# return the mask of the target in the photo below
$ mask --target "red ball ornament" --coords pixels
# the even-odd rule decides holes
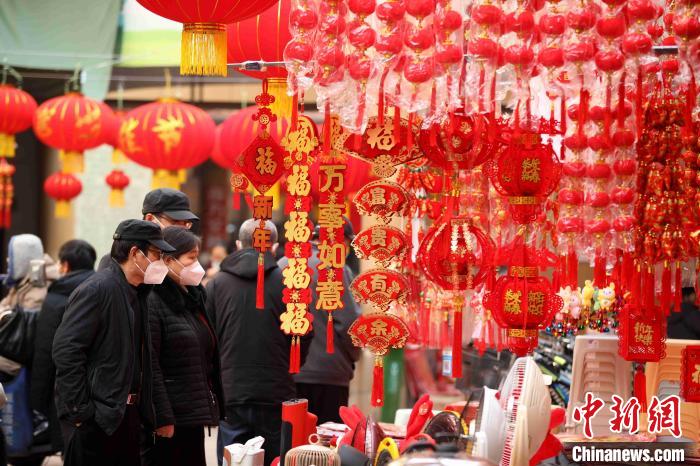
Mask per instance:
[[[693,40],[700,36],[700,18],[695,15],[682,15],[676,14],[673,20],[673,32],[685,41]]]
[[[534,59],[534,53],[531,47],[521,44],[516,45],[512,45],[506,48],[505,51],[504,57],[507,62],[516,66],[525,66],[530,64]]]
[[[348,71],[352,79],[358,81],[365,82],[370,78],[372,62],[369,58],[361,54],[356,54],[348,57]]]
[[[492,59],[496,57],[499,52],[499,48],[497,43],[491,39],[487,38],[477,38],[468,42],[468,51],[472,54],[480,58],[487,59]]]
[[[599,34],[606,39],[611,40],[622,36],[625,32],[626,26],[624,14],[617,14],[619,15],[605,16],[599,19],[596,24],[596,29]]]
[[[566,17],[562,14],[556,14],[546,13],[539,19],[539,31],[544,34],[554,36],[560,36],[565,32],[567,25]]]
[[[296,29],[305,30],[310,30],[316,27],[318,23],[318,17],[315,11],[308,9],[296,9],[291,12],[290,19],[290,25]]]
[[[580,217],[565,217],[559,219],[557,223],[557,230],[562,233],[567,234],[571,234],[582,233],[584,230],[584,220]]]
[[[576,42],[568,44],[564,47],[565,58],[570,62],[577,63],[581,63],[589,61],[595,56],[595,46],[593,41],[583,41],[581,42]]]
[[[568,162],[564,163],[562,169],[565,176],[573,178],[582,178],[586,176],[587,165],[583,162]]]
[[[589,194],[586,199],[586,204],[591,207],[596,208],[604,208],[610,205],[611,199],[610,195],[606,192],[602,191],[596,191]]]
[[[365,22],[356,21],[349,24],[348,29],[348,40],[351,45],[363,51],[373,46],[376,38],[376,32]]]
[[[588,146],[588,138],[584,135],[575,134],[564,138],[564,143],[565,147],[571,150],[578,151],[586,149]]]
[[[557,195],[557,199],[560,203],[568,205],[582,205],[584,200],[584,195],[582,190],[576,189],[562,188]]]
[[[630,147],[635,143],[635,138],[634,133],[630,130],[623,130],[613,133],[613,142],[615,146],[620,147]]]
[[[630,231],[634,226],[636,222],[635,218],[631,216],[617,216],[613,221],[613,229],[618,232],[623,232]]]
[[[597,67],[602,71],[608,73],[619,70],[624,66],[625,58],[622,53],[615,49],[608,50],[600,51],[595,55],[595,62]]]
[[[375,44],[375,49],[379,52],[388,56],[394,56],[399,54],[403,48],[403,38],[401,32],[396,32],[383,36],[379,36]]]
[[[337,36],[341,34],[345,31],[346,27],[346,23],[344,17],[339,14],[327,14],[322,16],[318,28],[321,33],[329,35],[333,35]]]
[[[406,79],[413,84],[419,84],[427,82],[433,75],[434,71],[434,67],[433,62],[427,58],[422,60],[409,62],[405,64],[403,72]]]
[[[129,177],[121,170],[113,170],[106,176],[105,181],[110,188],[109,204],[113,207],[124,207],[124,196],[123,191],[127,188],[130,183]]]
[[[285,52],[290,59],[303,62],[311,60],[313,56],[314,51],[312,46],[308,43],[294,40],[289,42],[286,47]]]
[[[65,218],[69,216],[71,211],[70,206],[70,201],[81,193],[82,187],[80,180],[71,174],[60,172],[53,174],[46,179],[43,186],[45,193],[56,201],[55,214],[56,218]]]
[[[435,9],[436,0],[410,0],[406,2],[406,12],[420,20],[433,13]]]
[[[610,225],[609,221],[601,218],[597,218],[590,221],[586,223],[586,230],[589,234],[598,235],[603,235],[607,233],[610,229]]]
[[[445,65],[451,65],[459,63],[463,60],[463,50],[461,45],[452,44],[444,47],[439,51],[437,53],[435,58],[438,63]]]
[[[462,24],[462,17],[457,11],[453,10],[448,10],[435,17],[435,27],[440,31],[446,33],[450,33],[460,28]]]
[[[564,52],[561,48],[557,47],[548,47],[540,49],[538,56],[538,62],[543,66],[549,68],[553,68],[562,67],[564,64]]]
[[[404,18],[406,8],[403,0],[399,0],[397,1],[390,1],[379,4],[376,8],[376,15],[379,20],[386,22],[397,22]]]
[[[406,46],[419,53],[422,51],[426,50],[433,46],[435,41],[435,37],[433,31],[429,29],[424,28],[422,29],[408,31],[405,36],[405,42]]]
[[[568,12],[567,16],[567,22],[570,28],[574,29],[578,33],[591,29],[596,23],[596,11],[589,9],[579,9]]]
[[[635,193],[632,188],[620,187],[615,187],[611,192],[611,198],[614,203],[624,205],[630,204],[634,201]]]
[[[471,19],[478,24],[482,25],[491,26],[495,25],[501,22],[503,14],[502,10],[496,6],[491,4],[480,4],[473,7],[472,12]]]
[[[635,21],[645,22],[653,20],[657,17],[657,9],[651,0],[627,0],[627,13],[632,23]]]
[[[348,0],[348,7],[351,12],[361,17],[365,17],[370,15],[374,12],[376,5],[376,0]]]
[[[596,163],[588,166],[587,169],[587,173],[586,173],[589,178],[600,180],[605,179],[609,179],[612,175],[612,170],[609,164],[605,163]]]
[[[505,26],[508,31],[518,33],[521,37],[528,35],[533,31],[535,24],[534,14],[528,10],[524,10],[511,13],[505,16]]]
[[[317,53],[316,58],[320,66],[323,67],[337,68],[343,65],[345,61],[345,54],[340,46],[335,46],[331,47],[327,47],[323,48]]]

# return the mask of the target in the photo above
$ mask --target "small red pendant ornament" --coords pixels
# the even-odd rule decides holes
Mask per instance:
[[[272,139],[268,130],[268,126],[276,122],[277,118],[270,110],[270,106],[276,98],[267,92],[268,85],[265,79],[262,86],[262,93],[257,96],[255,100],[259,108],[251,118],[259,124],[259,132],[256,137],[240,156],[237,162],[241,172],[256,189],[261,194],[255,196],[253,200],[253,217],[261,223],[253,234],[253,247],[259,252],[256,300],[256,308],[261,310],[265,308],[264,297],[264,253],[270,250],[272,246],[270,232],[265,227],[266,221],[272,219],[273,197],[264,195],[277,182],[284,172],[284,153],[280,146]]]
[[[375,355],[375,363],[373,375],[373,384],[371,406],[383,406],[383,364],[382,357],[387,354],[390,348],[403,348],[410,334],[409,330],[405,324],[400,318],[390,314],[373,313],[368,315],[363,315],[353,323],[348,331],[353,343],[357,347],[368,349]]]
[[[319,142],[316,126],[307,116],[299,115],[296,126],[282,141],[286,151],[284,162],[287,171],[285,212],[289,217],[285,224],[285,255],[288,259],[288,266],[283,269],[283,300],[287,310],[280,316],[282,332],[291,336],[290,362],[289,373],[299,373],[301,361],[301,345],[300,338],[311,330],[312,314],[308,313],[311,300],[310,286],[312,270],[307,264],[311,254],[310,242],[313,226],[308,216],[311,206],[311,186],[309,169],[314,160]]]
[[[355,299],[359,303],[372,305],[376,310],[386,312],[393,303],[401,304],[405,304],[407,295],[409,291],[409,285],[405,277],[396,271],[383,269],[376,269],[364,272],[358,275],[353,282],[351,286],[351,290]]]
[[[52,198],[56,201],[55,212],[55,217],[63,219],[69,217],[71,213],[71,206],[70,202],[82,192],[82,184],[78,178],[69,173],[57,172],[48,177],[44,183],[44,190],[48,196]]]
[[[395,173],[396,166],[419,158],[423,155],[417,145],[413,145],[412,141],[418,141],[419,128],[418,124],[411,124],[409,130],[409,122],[404,119],[399,119],[399,127],[395,128],[394,117],[385,116],[382,123],[378,117],[370,117],[367,128],[360,138],[353,137],[349,132],[345,132],[344,149],[348,154],[365,160],[373,164],[373,173],[380,178],[388,177]]]
[[[681,373],[681,390],[680,394],[684,401],[691,402],[700,403],[700,346],[697,345],[693,346],[687,346],[682,350]]]
[[[375,225],[363,231],[355,237],[352,244],[359,259],[373,260],[382,267],[386,268],[392,265],[401,265],[410,250],[410,245],[406,236],[402,231],[394,227],[383,225]]]
[[[379,180],[367,184],[358,191],[354,199],[358,211],[363,215],[371,215],[376,217],[385,224],[389,223],[394,216],[404,216],[408,215],[410,208],[410,199],[406,191],[402,187],[395,183],[383,180]]]

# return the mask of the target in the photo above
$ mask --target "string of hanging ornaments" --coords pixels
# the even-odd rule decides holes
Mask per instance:
[[[283,52],[289,94],[294,100],[291,128],[295,127],[305,94],[312,91],[324,120],[319,149],[322,194],[332,173],[322,162],[344,164],[343,155],[366,160],[375,178],[356,193],[352,208],[376,220],[353,240],[359,257],[372,263],[351,285],[350,293],[369,310],[350,332],[356,345],[369,348],[377,355],[372,403],[382,404],[382,355],[409,342],[440,349],[451,357],[451,376],[461,376],[461,346],[471,340],[479,350],[508,348],[521,356],[536,349],[540,330],[558,337],[583,331],[620,332],[620,354],[642,364],[663,350],[666,314],[679,311],[681,287],[697,281],[700,246],[700,194],[697,76],[700,69],[700,2],[648,0],[292,0],[289,15],[290,38]],[[578,274],[582,264],[590,264],[593,278],[582,283]],[[340,209],[326,210],[319,221],[331,225],[328,215],[341,216]],[[321,196],[325,206],[334,200]]]

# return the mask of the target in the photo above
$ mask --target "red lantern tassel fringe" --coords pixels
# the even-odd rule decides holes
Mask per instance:
[[[645,308],[649,310],[654,308],[655,300],[655,275],[653,269],[649,268],[645,274],[644,286],[645,294],[645,302],[644,304]]]
[[[646,382],[646,379],[643,366],[644,365],[638,364],[635,371],[633,382],[633,387],[634,395],[639,401],[641,405],[641,412],[647,412]]]
[[[334,354],[334,329],[332,312],[328,312],[328,319],[326,329],[326,333],[327,333],[326,337],[327,343],[326,352],[330,354]]]
[[[682,273],[681,266],[680,262],[676,262],[675,278],[674,303],[674,312],[681,312],[682,290]]]
[[[331,146],[331,117],[330,104],[327,102],[325,106],[324,113],[323,138],[323,150],[324,154],[330,154]]]
[[[671,301],[671,268],[669,264],[664,264],[664,267],[662,275],[661,292],[660,304],[663,311],[666,316],[670,313]]]
[[[453,331],[452,358],[452,367],[451,374],[453,378],[462,378],[462,343],[463,325],[462,320],[463,320],[461,299],[454,305],[459,306],[455,310],[454,314]]]
[[[567,261],[567,285],[571,286],[572,288],[576,288],[578,284],[578,258],[575,249],[571,248],[568,253],[566,263]]]
[[[619,285],[623,287],[623,290],[631,290],[634,277],[634,265],[632,255],[628,252],[624,252],[622,256],[621,284]]]
[[[384,398],[384,371],[382,358],[378,355],[375,359],[375,363],[373,371],[372,397],[371,401],[371,405],[376,407],[383,406]]]
[[[300,350],[301,344],[299,336],[293,336],[292,339],[290,351],[290,361],[289,374],[295,374],[299,373],[300,369],[300,358],[301,354]]]
[[[256,294],[256,309],[263,310],[265,306],[264,303],[264,272],[265,274],[264,265],[264,254],[260,253],[258,259],[257,283]]]
[[[597,254],[594,260],[594,282],[597,287],[602,288],[606,286],[606,263],[605,258],[599,254]]]

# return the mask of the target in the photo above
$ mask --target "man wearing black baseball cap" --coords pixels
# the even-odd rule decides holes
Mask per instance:
[[[143,203],[142,212],[145,220],[158,224],[163,228],[170,226],[181,226],[189,229],[195,221],[200,220],[190,209],[190,202],[188,197],[180,191],[168,188],[161,188],[149,192],[145,197]]]
[[[53,357],[56,367],[56,381],[57,411],[63,423],[65,445],[64,466],[105,464],[120,466],[140,464],[139,432],[141,424],[152,426],[154,416],[152,399],[151,346],[145,300],[150,289],[148,285],[162,282],[168,271],[161,258],[163,252],[170,252],[175,249],[164,241],[161,230],[156,224],[142,220],[125,220],[119,224],[114,234],[109,263],[79,286],[70,297],[63,319],[55,335],[53,347]]]
[[[199,219],[190,209],[190,201],[186,194],[180,191],[169,188],[158,188],[147,193],[144,199],[142,207],[143,220],[153,223],[163,229],[169,226],[177,226],[190,229],[195,221],[199,221]],[[108,254],[102,257],[98,265],[98,271],[104,268],[110,263],[110,255]]]

